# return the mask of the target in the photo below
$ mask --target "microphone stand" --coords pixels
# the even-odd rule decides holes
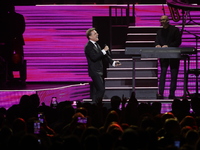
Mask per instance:
[[[192,24],[200,25],[200,23],[195,22],[192,18],[190,13],[190,11],[187,11],[188,17],[189,17],[189,21],[186,24],[189,25],[191,23]],[[191,22],[192,22],[192,23]]]
[[[164,15],[166,15],[164,7],[164,4],[162,4],[162,10]]]

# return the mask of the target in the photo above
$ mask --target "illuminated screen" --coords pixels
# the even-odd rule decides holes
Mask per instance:
[[[63,82],[87,82],[92,80],[88,76],[86,59],[84,53],[84,46],[88,40],[85,35],[85,31],[92,26],[92,16],[109,16],[109,5],[48,5],[44,6],[40,6],[16,6],[16,11],[19,13],[24,15],[26,22],[26,29],[24,34],[25,42],[24,50],[25,54],[25,58],[27,61],[27,82],[49,82],[54,81]],[[159,26],[160,24],[158,20],[161,15],[163,15],[163,6],[164,6],[166,15],[170,15],[168,7],[160,4],[161,5],[135,5],[135,10],[136,26]],[[194,39],[193,35],[184,34],[182,45],[196,46],[194,40],[184,40],[189,36]],[[181,61],[180,67],[179,78],[178,87],[180,87],[180,91],[181,93],[183,84],[182,80],[184,75],[183,72],[183,61]],[[188,84],[193,93],[195,89],[195,76],[190,76]],[[190,68],[195,68],[196,61],[194,54],[191,58]],[[170,74],[168,72],[166,85],[169,89],[169,80]],[[178,22],[169,21],[172,23],[178,25],[181,29],[181,20]],[[191,15],[197,14],[199,12],[191,12]],[[187,31],[195,32],[192,28]],[[160,73],[160,68],[158,68],[158,73]],[[182,93],[178,94],[182,96]]]
[[[27,62],[27,82],[31,82],[35,81],[39,82],[44,81],[62,81],[69,82],[73,81],[77,82],[81,82],[92,81],[88,76],[87,69],[87,64],[86,59],[84,53],[84,47],[87,41],[85,34],[86,30],[92,26],[92,16],[107,16],[108,14],[109,6],[80,6],[76,5],[68,6],[61,6],[16,6],[16,12],[24,15],[26,24],[26,29],[24,34],[25,42],[24,51]]]

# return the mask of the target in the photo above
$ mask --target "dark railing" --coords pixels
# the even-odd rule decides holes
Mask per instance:
[[[199,57],[198,56],[198,52],[197,52],[195,60],[196,62],[196,68],[192,69],[188,69],[187,78],[188,81],[188,75],[191,74],[195,75],[196,83],[195,81],[196,87],[196,93],[194,93],[195,95],[193,96],[199,96],[198,90],[199,88],[198,81],[200,73],[200,70],[198,64]],[[196,43],[196,48],[198,51],[199,46],[199,42],[200,36],[199,36],[196,34],[190,32],[186,30],[183,31],[186,32],[189,34],[193,35],[195,37]],[[188,88],[187,90],[188,94],[191,98],[192,97],[191,94],[190,95]]]
[[[127,25],[129,24],[129,11],[130,13],[129,8],[129,4],[126,6],[110,6],[109,9],[109,16],[113,18],[113,17],[115,18],[115,22],[113,22],[113,21],[110,17],[111,25],[113,24],[113,23],[117,25],[118,24],[123,24],[124,19],[122,18],[126,17]]]
[[[110,6],[109,9],[110,25],[110,48],[112,48],[112,27],[115,26],[119,26],[117,25],[121,26],[124,25],[122,26],[127,26],[127,28],[130,24],[130,17],[135,15],[135,6],[133,3],[132,8],[132,15],[130,15],[130,11],[131,7],[130,4],[127,4],[127,6]]]

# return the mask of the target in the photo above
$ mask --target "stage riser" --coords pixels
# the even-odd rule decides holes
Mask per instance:
[[[143,41],[140,43],[126,43],[126,47],[155,47],[154,41],[153,41],[149,43],[145,43],[145,40],[143,43]]]
[[[150,60],[152,59],[148,60],[144,60],[146,59],[140,60],[138,58],[136,62],[135,60],[135,67],[137,68],[141,67],[139,68],[145,68],[143,67],[147,68],[156,67],[158,66],[158,61],[156,60]]]
[[[134,40],[135,41],[147,41],[151,40],[154,41],[155,39],[155,35],[145,35],[145,39],[143,35],[130,35],[132,36],[128,36],[127,40],[130,41]]]
[[[144,34],[149,33],[156,33],[157,32],[159,28],[162,28],[160,27],[151,27],[147,26],[150,24],[146,24],[146,26],[138,28],[138,27],[131,26],[128,31],[130,32],[128,33],[146,33]]]
[[[107,76],[112,77],[110,76],[115,77],[132,77],[132,70],[119,70],[121,71],[117,70],[108,70],[107,72]]]
[[[106,79],[105,86],[108,87],[128,87],[126,86],[131,87],[132,87],[132,79],[122,79],[118,78],[120,79]]]
[[[113,70],[115,71],[108,70],[107,72],[107,76],[118,77],[132,77],[132,75],[133,71],[131,70],[119,70],[121,71],[117,70]],[[154,69],[150,70],[137,70],[136,68],[136,76],[141,77],[150,77],[158,75],[156,73],[157,70]]]
[[[118,78],[120,79],[106,79],[105,86],[108,87],[132,87],[132,79],[122,79]],[[152,87],[156,87],[158,86],[157,82],[158,83],[157,79],[139,79],[135,81],[135,86],[138,87],[149,87],[150,84],[151,86]]]
[[[142,90],[136,90],[136,94],[135,92],[137,98],[140,99],[156,99],[157,98],[156,95],[158,92],[158,90],[157,89],[151,90],[152,89],[148,90],[150,89],[146,89]]]
[[[148,101],[144,101],[141,99],[137,99],[140,106],[141,103],[145,103],[151,105],[152,105],[153,102],[161,102],[161,113],[165,113],[171,111],[172,100],[170,99],[166,99],[166,101],[161,101],[157,99],[149,99]],[[103,99],[103,106],[109,109],[111,107],[110,102],[110,100],[108,99]],[[83,99],[83,102],[87,103],[91,103],[91,104],[93,103],[91,99]],[[191,114],[193,112],[192,109],[190,110]],[[127,106],[127,103],[124,105]],[[122,107],[120,104],[120,108]]]
[[[156,99],[157,89],[153,90],[143,89],[142,90],[138,90],[134,91],[136,92],[136,98],[139,99]],[[114,89],[110,90],[106,90],[104,98],[110,98],[114,95],[116,95],[122,97],[123,94],[126,97],[130,97],[131,93],[132,93],[132,89],[130,90],[126,90],[128,89],[124,90],[123,89],[117,90]]]
[[[123,90],[125,89],[120,89],[118,90],[114,89],[110,90],[106,89],[104,98],[106,98],[104,99],[110,98],[115,95],[121,97],[123,96],[121,95],[123,95],[128,98],[131,96],[132,90],[133,89],[127,90],[128,89]]]
[[[141,70],[137,70],[136,68],[136,76],[139,77],[152,77],[157,76],[157,69]]]

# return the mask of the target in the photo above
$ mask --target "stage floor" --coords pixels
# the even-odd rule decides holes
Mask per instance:
[[[57,97],[58,102],[65,101],[81,101],[85,99],[89,98],[89,92],[90,88],[89,83],[26,83],[26,86],[21,86],[17,85],[9,86],[5,88],[0,90],[0,107],[3,107],[7,109],[11,106],[15,104],[18,104],[22,95],[29,95],[37,93],[39,95],[41,103],[43,103],[43,102],[47,105],[49,105],[52,97]]]
[[[71,101],[75,102],[73,103],[75,107],[76,102],[75,101],[87,102],[92,103],[92,101],[90,98],[90,87],[89,83],[55,83],[57,82],[51,83],[47,83],[49,82],[43,83],[31,83],[27,82],[25,87],[14,85],[0,90],[0,108],[3,107],[7,109],[13,105],[18,104],[22,95],[29,95],[37,93],[38,94],[40,98],[40,102],[43,103],[43,101],[46,105],[50,105],[51,99],[53,97],[57,97],[58,102],[67,101]],[[140,103],[146,103],[151,104],[156,101],[157,101],[161,102],[162,106],[161,113],[165,113],[166,112],[171,111],[171,106],[173,99],[138,99],[139,104]],[[110,99],[103,99],[104,106],[108,108],[110,108]]]

